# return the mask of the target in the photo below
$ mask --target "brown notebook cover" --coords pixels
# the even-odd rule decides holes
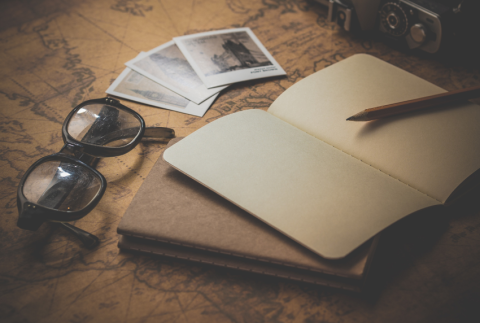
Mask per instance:
[[[358,291],[362,288],[378,241],[378,237],[371,239],[346,257],[339,260],[330,260],[324,259],[305,248],[175,169],[159,158],[134,198],[120,223],[117,232],[123,236],[119,242],[119,248],[127,250],[139,251],[238,269],[317,284]],[[171,145],[181,139],[177,138],[168,143]]]

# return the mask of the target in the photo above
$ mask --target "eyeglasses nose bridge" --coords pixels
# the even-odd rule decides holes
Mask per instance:
[[[64,144],[64,145],[60,151],[60,153],[68,154],[74,156],[83,154],[84,150],[84,147],[80,145],[76,145],[68,142]]]

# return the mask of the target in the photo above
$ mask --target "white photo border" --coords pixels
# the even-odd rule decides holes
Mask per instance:
[[[213,103],[217,97],[219,93],[217,93],[212,96],[198,105],[191,101],[188,104],[184,109],[165,103],[161,103],[156,101],[145,99],[140,98],[123,93],[115,91],[115,89],[132,70],[128,66],[116,79],[110,86],[106,91],[106,93],[111,95],[132,101],[137,102],[156,107],[161,108],[196,116],[203,117],[207,111]]]
[[[126,66],[140,74],[141,74],[150,79],[176,93],[197,104],[200,104],[207,99],[223,90],[226,86],[209,89],[205,86],[205,92],[206,92],[204,96],[199,96],[194,93],[190,92],[186,92],[173,85],[158,78],[144,70],[134,65],[138,61],[150,55],[175,44],[176,43],[172,40],[151,50],[147,52],[142,52],[135,58],[125,63]]]
[[[243,27],[245,28],[226,29],[217,31],[213,31],[195,34],[177,37],[173,38],[178,47],[200,78],[209,89],[238,82],[274,76],[286,75],[286,73],[278,63],[258,39],[249,27]],[[201,69],[193,57],[191,56],[183,42],[182,41],[214,35],[234,33],[238,33],[239,32],[245,32],[250,36],[252,40],[273,65],[249,68],[212,75],[206,76]]]

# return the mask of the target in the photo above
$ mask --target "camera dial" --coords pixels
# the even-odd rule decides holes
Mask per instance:
[[[410,35],[411,37],[415,42],[420,44],[424,42],[427,38],[427,31],[424,25],[420,23],[417,23],[411,27],[410,30]]]
[[[380,21],[386,32],[391,35],[397,37],[401,37],[407,32],[408,28],[408,17],[404,9],[397,3],[389,2],[384,4],[380,10]]]

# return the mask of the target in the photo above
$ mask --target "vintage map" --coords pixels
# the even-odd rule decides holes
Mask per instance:
[[[108,188],[99,205],[76,225],[99,236],[102,244],[94,250],[86,250],[72,237],[54,225],[44,224],[36,233],[17,228],[16,190],[21,177],[32,163],[39,158],[59,151],[63,144],[61,129],[64,119],[72,108],[84,100],[103,97],[107,88],[123,70],[125,62],[177,36],[227,28],[250,27],[256,35],[287,73],[286,77],[264,79],[237,84],[223,91],[203,118],[196,117],[121,100],[124,104],[139,112],[148,124],[174,128],[178,136],[185,136],[217,118],[243,109],[266,109],[288,87],[310,74],[356,53],[370,53],[448,90],[458,89],[480,84],[480,70],[457,60],[447,61],[393,49],[382,43],[349,34],[327,20],[327,10],[313,2],[302,0],[104,0],[68,1],[64,0],[5,0],[0,2],[0,305],[0,322],[365,322],[478,322],[480,315],[477,308],[480,303],[480,209],[477,191],[464,203],[446,210],[444,214],[423,215],[415,219],[407,219],[388,231],[372,274],[372,294],[360,295],[162,258],[118,252],[116,228],[128,205],[166,144],[150,143],[140,144],[128,155],[102,159],[97,169],[107,178]]]

